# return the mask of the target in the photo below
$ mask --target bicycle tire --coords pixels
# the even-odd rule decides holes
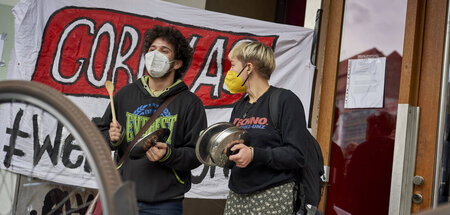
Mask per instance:
[[[122,183],[122,181],[111,158],[111,153],[103,137],[97,128],[81,110],[71,101],[60,92],[48,86],[37,82],[18,80],[8,80],[6,81],[0,81],[0,103],[13,102],[22,102],[36,106],[50,113],[66,127],[73,135],[82,149],[95,175],[102,203],[103,214],[115,214],[115,209],[113,197],[116,190]]]

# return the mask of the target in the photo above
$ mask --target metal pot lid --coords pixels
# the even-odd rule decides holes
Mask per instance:
[[[145,148],[145,144],[148,140],[153,141],[156,145],[156,142],[166,142],[171,133],[169,129],[167,128],[160,128],[142,137],[137,141],[136,142],[130,151],[129,154],[130,159],[138,159],[143,157],[148,149],[146,151]],[[149,146],[146,147],[149,148]]]
[[[207,128],[200,136],[197,142],[196,147],[196,155],[199,161],[204,164],[211,166],[217,166],[224,167],[228,159],[228,157],[224,154],[225,146],[232,141],[242,139],[248,139],[248,136],[245,130],[230,123],[226,122],[220,122],[212,125]]]

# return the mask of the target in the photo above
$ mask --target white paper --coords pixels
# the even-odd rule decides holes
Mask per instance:
[[[384,88],[385,79],[386,57],[380,58],[354,59],[349,60],[348,65],[348,71],[345,101],[345,108],[383,108]]]

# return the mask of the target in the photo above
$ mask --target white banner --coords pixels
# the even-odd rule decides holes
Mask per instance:
[[[228,53],[237,42],[247,40],[258,40],[272,47],[275,51],[277,67],[270,80],[270,84],[292,90],[302,100],[308,119],[311,96],[314,68],[309,62],[313,30],[304,28],[261,21],[197,9],[157,0],[129,0],[125,1],[113,0],[23,0],[12,9],[15,17],[15,42],[8,73],[8,79],[19,79],[41,82],[58,90],[66,95],[91,118],[101,117],[109,102],[104,84],[106,80],[113,80],[116,90],[142,76],[144,72],[144,62],[140,52],[143,36],[146,30],[156,25],[173,26],[181,31],[195,51],[190,66],[183,79],[189,87],[203,102],[207,110],[208,124],[229,120],[232,105],[243,95],[230,95],[223,84],[225,73],[231,66],[227,58]],[[44,113],[26,108],[11,107],[1,113],[0,134],[0,167],[17,173],[36,176],[40,178],[78,186],[95,187],[95,183],[82,153],[77,148],[71,135],[55,121]],[[193,187],[186,197],[201,198],[225,198],[228,192],[228,173],[224,173],[223,169],[201,166],[193,171]]]

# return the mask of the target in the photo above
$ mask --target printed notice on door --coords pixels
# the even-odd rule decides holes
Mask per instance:
[[[345,108],[383,108],[384,88],[385,79],[386,57],[380,58],[354,59],[349,60],[348,65],[348,70],[345,100]]]

